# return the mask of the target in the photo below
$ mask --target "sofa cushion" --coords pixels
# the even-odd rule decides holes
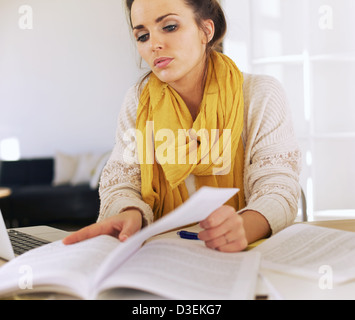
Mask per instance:
[[[76,171],[78,164],[79,157],[75,155],[71,155],[65,154],[61,152],[57,152],[54,158],[54,172],[53,185],[56,186],[65,185],[70,183]]]

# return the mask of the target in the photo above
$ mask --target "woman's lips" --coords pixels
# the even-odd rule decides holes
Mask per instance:
[[[157,68],[164,68],[168,66],[173,60],[173,58],[161,57],[162,58],[158,58],[154,60],[154,66]]]

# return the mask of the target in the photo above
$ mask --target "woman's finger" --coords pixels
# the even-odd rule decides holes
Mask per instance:
[[[122,212],[122,213],[86,227],[70,235],[63,240],[63,244],[73,244],[85,240],[96,237],[100,235],[109,235],[117,238],[121,241],[124,241],[142,228],[142,216],[139,210],[132,209]]]
[[[228,215],[226,216],[226,220],[223,220],[221,224],[215,227],[210,228],[204,230],[199,233],[199,239],[203,240],[204,241],[208,241],[219,238],[220,237],[224,235],[226,235],[232,231],[234,231],[235,236],[231,235],[234,233],[229,234],[230,241],[231,241],[236,238],[239,233],[239,229],[243,229],[243,220],[238,214],[234,213],[232,215]]]
[[[111,234],[112,232],[112,228],[106,224],[99,223],[95,223],[95,224],[90,225],[79,230],[75,232],[63,239],[63,244],[68,245],[83,241],[92,238],[105,234]]]
[[[119,240],[123,242],[127,240],[130,237],[137,232],[138,232],[141,226],[134,223],[134,221],[128,221],[122,225],[122,229],[119,234]]]
[[[235,214],[235,210],[233,207],[229,206],[223,206],[216,210],[204,220],[200,222],[200,226],[204,229],[207,229],[214,228],[220,225],[227,219],[232,215]]]
[[[204,230],[199,233],[199,239],[205,241],[206,246],[213,249],[225,252],[237,252],[245,249],[248,243],[247,242],[246,236],[243,224],[243,220],[242,217],[234,213],[234,214],[230,216],[219,225],[216,227]]]
[[[217,248],[215,248],[219,251],[229,253],[242,251],[246,249],[248,245],[248,241],[247,241],[246,237],[241,237],[243,238],[239,238],[239,239],[232,242],[227,243]]]
[[[228,240],[228,235],[230,238],[230,235],[224,234],[224,233],[218,237],[207,240],[205,240],[205,245],[209,248],[213,249],[217,249],[228,244],[230,240]]]
[[[210,241],[217,239],[221,237],[227,233],[231,230],[231,226],[227,223],[222,223],[216,227],[208,229],[206,229],[200,232],[198,236],[200,240],[207,242]]]

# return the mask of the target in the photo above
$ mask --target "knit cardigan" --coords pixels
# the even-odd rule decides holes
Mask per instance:
[[[299,177],[301,166],[301,154],[294,134],[291,114],[283,88],[277,80],[269,76],[244,74],[244,83],[243,88],[245,108],[244,121],[244,127],[242,137],[245,149],[244,189],[247,206],[239,214],[249,209],[261,213],[267,220],[274,234],[293,223],[297,215],[300,192]],[[139,99],[139,86],[134,86],[128,91],[119,114],[116,137],[116,142],[110,157],[101,175],[99,192],[101,201],[100,212],[98,219],[100,221],[124,211],[128,208],[138,208],[142,213],[144,226],[153,222],[153,213],[150,207],[142,199],[140,169],[135,141],[135,132],[136,116]],[[195,191],[194,182],[195,177],[191,176],[185,181],[190,194]]]

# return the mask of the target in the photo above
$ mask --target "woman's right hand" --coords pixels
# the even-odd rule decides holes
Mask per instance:
[[[142,228],[142,215],[140,211],[136,209],[130,209],[117,215],[104,220],[81,229],[75,232],[63,239],[63,243],[66,245],[69,245],[101,235],[109,235],[117,238],[123,242]]]

